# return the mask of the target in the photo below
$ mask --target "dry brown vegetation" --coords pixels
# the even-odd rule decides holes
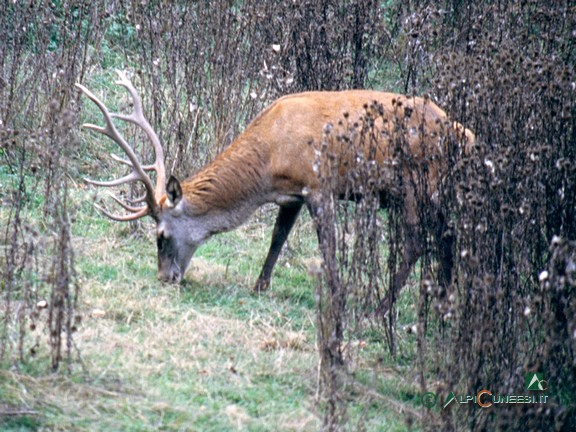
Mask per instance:
[[[438,206],[424,193],[419,198],[420,236],[426,241],[425,254],[420,260],[420,286],[414,325],[410,327],[417,340],[417,351],[413,363],[421,392],[434,392],[443,402],[450,392],[473,395],[483,387],[498,395],[526,393],[525,377],[528,372],[542,371],[556,386],[547,405],[499,405],[497,412],[458,408],[425,411],[425,430],[507,430],[519,422],[529,430],[541,430],[551,426],[562,431],[574,427],[575,405],[569,400],[575,389],[576,304],[573,280],[576,201],[573,184],[576,150],[574,40],[576,22],[575,9],[567,3],[513,2],[481,2],[471,5],[459,2],[437,4],[421,2],[406,19],[407,91],[425,88],[456,118],[476,133],[475,146],[464,151],[456,138],[446,136],[449,171],[441,186]],[[384,224],[377,221],[378,195],[370,175],[370,160],[359,164],[353,183],[363,185],[367,200],[342,216],[343,223],[336,226],[332,195],[326,193],[323,220],[326,235],[321,243],[325,266],[317,291],[321,299],[319,335],[328,407],[324,423],[336,431],[346,420],[347,401],[341,395],[352,379],[341,347],[374,327],[395,355],[398,317],[405,310],[392,308],[383,323],[377,313],[368,324],[365,317],[378,310],[381,296],[388,292],[399,256],[408,243],[402,201],[392,203]],[[409,165],[421,173],[406,147],[403,135],[399,134],[396,145],[397,166]],[[410,182],[397,173],[396,182],[401,190],[427,190],[425,172]],[[321,163],[338,155],[322,154]],[[329,176],[322,177],[327,189],[331,182]],[[355,237],[346,232],[352,225]],[[350,131],[351,138],[363,131]]]

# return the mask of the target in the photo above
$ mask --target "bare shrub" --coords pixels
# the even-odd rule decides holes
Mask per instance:
[[[72,91],[74,82],[85,72],[88,44],[96,42],[101,33],[95,8],[88,3],[66,2],[45,7],[41,3],[4,2],[1,13],[0,82],[0,154],[4,161],[3,171],[5,182],[2,192],[3,221],[7,224],[2,234],[3,254],[1,275],[2,317],[0,336],[0,360],[16,364],[44,351],[48,342],[51,370],[57,370],[64,359],[71,366],[73,342],[72,335],[80,316],[75,311],[79,288],[74,268],[74,255],[71,242],[71,222],[74,212],[69,200],[68,186],[72,165],[70,161],[75,152],[76,96]]]
[[[416,235],[423,247],[435,240],[443,220],[438,213],[430,192],[436,188],[434,171],[439,168],[436,147],[453,146],[454,150],[460,148],[459,138],[450,125],[446,130],[442,124],[427,124],[424,117],[411,124],[412,111],[396,102],[386,107],[376,101],[366,108],[358,120],[345,117],[336,124],[326,126],[322,143],[316,144],[317,159],[314,168],[322,185],[322,194],[313,206],[323,261],[321,274],[316,285],[318,307],[317,326],[320,354],[321,393],[326,401],[325,424],[327,430],[338,430],[346,423],[346,403],[348,391],[356,386],[354,376],[358,353],[354,348],[365,333],[376,331],[393,356],[397,354],[396,331],[396,304],[401,286],[394,288],[398,282],[403,283],[406,264],[404,260],[410,237]],[[410,143],[408,137],[412,128],[419,130],[420,146]],[[431,271],[431,255],[422,257],[422,275]],[[413,202],[420,227],[417,233],[413,231]],[[356,203],[338,203],[339,198]],[[431,280],[421,286],[434,285]],[[418,344],[426,344],[422,337]],[[378,211],[385,206],[386,213]]]
[[[425,430],[509,429],[519,422],[531,431],[553,426],[560,431],[573,429],[576,406],[568,395],[576,393],[575,360],[573,265],[573,243],[576,227],[575,142],[574,42],[576,13],[568,1],[545,6],[539,2],[510,1],[501,3],[481,2],[466,7],[460,2],[421,2],[400,8],[404,25],[395,42],[398,55],[404,55],[406,67],[402,70],[406,92],[428,91],[449,113],[477,134],[476,145],[464,152],[449,152],[445,155],[449,168],[440,190],[440,219],[430,220],[431,203],[421,198],[419,208],[422,233],[428,244],[420,263],[420,286],[416,324],[417,354],[413,363],[422,392],[433,391],[440,397],[437,408],[423,411]],[[322,247],[325,260],[325,286],[316,288],[321,302],[319,322],[332,331],[320,329],[332,366],[343,360],[342,372],[347,370],[346,358],[339,354],[362,320],[363,315],[350,313],[352,300],[358,297],[355,285],[347,283],[347,275],[380,273],[382,265],[374,262],[367,269],[349,259],[348,245],[343,247],[333,223],[340,218],[330,212],[318,219],[328,236]],[[450,394],[474,394],[486,387],[495,395],[534,394],[526,389],[525,379],[528,372],[543,372],[549,384],[547,404],[492,406],[490,410],[438,407]],[[370,219],[372,212],[369,207],[357,214],[343,210],[344,226]],[[387,240],[391,255],[403,245],[402,230],[393,230]],[[346,392],[342,382],[350,382],[351,375],[345,372],[346,380],[335,381],[334,375],[326,374],[326,388]],[[384,340],[394,334],[394,325],[375,322]],[[377,284],[362,298],[376,298],[386,289]],[[339,393],[329,396],[333,407],[346,398]],[[346,408],[342,406],[326,424],[335,424]],[[332,196],[326,195],[326,208],[334,208]],[[395,227],[394,208],[388,223]]]
[[[506,429],[519,420],[530,429],[542,428],[551,421],[568,428],[576,406],[561,395],[566,388],[576,390],[576,382],[568,364],[574,363],[574,338],[568,335],[574,316],[548,313],[574,301],[574,290],[567,289],[560,297],[554,288],[542,291],[539,276],[554,259],[549,247],[556,235],[573,239],[576,233],[574,176],[565,171],[575,163],[574,142],[575,119],[573,82],[575,78],[574,64],[565,44],[576,27],[574,12],[565,4],[544,6],[536,2],[510,2],[503,8],[485,5],[474,10],[473,15],[486,17],[491,25],[467,31],[466,49],[454,53],[438,52],[434,57],[437,69],[433,92],[480,136],[475,150],[457,162],[445,185],[446,213],[451,215],[451,229],[455,237],[454,279],[447,297],[436,302],[437,316],[447,338],[432,345],[445,354],[435,360],[436,367],[444,364],[443,385],[463,391],[479,390],[479,386],[490,386],[494,394],[526,393],[524,380],[527,372],[542,371],[551,384],[551,400],[546,407],[499,407],[499,417],[471,413],[463,419],[456,412],[443,418],[446,427],[475,426]],[[564,353],[564,358],[542,355],[552,350]],[[558,337],[558,327],[564,328],[565,337]],[[553,28],[553,21],[565,24]]]
[[[317,158],[314,167],[322,184],[322,192],[315,215],[322,261],[322,271],[317,274],[316,288],[317,310],[317,331],[320,355],[320,394],[324,403],[324,426],[326,430],[340,430],[347,422],[347,387],[350,382],[348,367],[349,356],[345,355],[349,335],[360,331],[365,315],[378,306],[384,278],[380,264],[382,253],[381,246],[384,235],[380,218],[377,214],[381,202],[378,192],[379,180],[384,176],[377,175],[378,167],[373,158],[367,157],[361,152],[354,154],[335,154],[331,148],[347,148],[352,153],[364,140],[371,142],[370,131],[364,131],[342,119],[336,129],[330,124],[325,129],[322,143],[316,143]],[[345,179],[348,198],[353,199],[355,194],[362,190],[362,197],[358,206],[340,205],[335,191],[339,190],[342,182],[339,171],[344,159],[357,162],[350,170],[350,177]]]

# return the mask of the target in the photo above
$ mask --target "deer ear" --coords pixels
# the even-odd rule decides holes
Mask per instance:
[[[171,175],[167,183],[166,188],[166,194],[168,199],[168,203],[169,207],[175,207],[179,203],[182,198],[183,194],[181,185],[179,181],[175,177]]]

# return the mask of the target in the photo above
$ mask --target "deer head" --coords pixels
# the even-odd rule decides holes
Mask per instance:
[[[105,127],[89,124],[82,126],[107,136],[117,143],[124,152],[127,159],[120,158],[112,153],[111,157],[116,161],[131,168],[131,172],[125,176],[111,181],[97,181],[85,178],[86,183],[102,187],[114,187],[135,182],[143,183],[145,191],[142,196],[133,200],[123,200],[110,192],[110,197],[128,213],[122,214],[113,213],[95,203],[96,208],[107,217],[116,221],[132,221],[150,215],[156,223],[158,254],[158,276],[162,281],[179,282],[194,252],[207,235],[204,231],[181,223],[189,214],[183,199],[182,188],[178,180],[172,175],[167,183],[164,162],[164,153],[159,138],[144,115],[141,99],[128,77],[122,71],[117,71],[119,77],[118,84],[126,88],[132,99],[133,112],[127,115],[123,114],[111,113],[101,100],[81,84],[75,84],[86,96],[96,104],[102,113],[105,121]],[[114,124],[113,118],[135,124],[144,131],[154,150],[155,160],[152,165],[143,165],[134,151]],[[152,171],[156,172],[156,186],[147,173]]]

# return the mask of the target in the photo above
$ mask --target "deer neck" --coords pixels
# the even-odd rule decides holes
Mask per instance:
[[[269,155],[266,146],[256,142],[248,143],[238,140],[231,145],[210,164],[194,176],[182,183],[183,194],[188,205],[189,211],[196,217],[202,218],[206,224],[210,225],[209,229],[211,233],[227,231],[237,227],[246,221],[256,209],[268,201],[267,193],[269,188],[270,182],[267,170]]]

